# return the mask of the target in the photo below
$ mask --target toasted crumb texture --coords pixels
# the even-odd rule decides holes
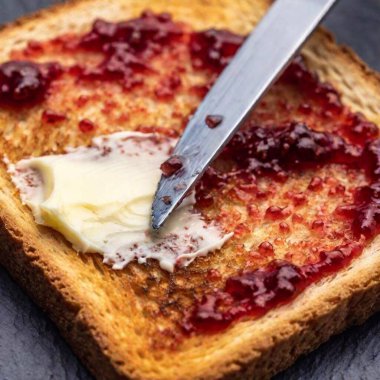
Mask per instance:
[[[284,184],[263,178],[259,185],[270,192],[271,197],[257,201],[256,219],[249,217],[245,204],[254,202],[236,193],[231,182],[229,192],[214,193],[215,204],[203,210],[205,216],[219,219],[225,229],[235,231],[235,236],[221,251],[199,259],[185,270],[169,275],[152,262],[145,266],[132,263],[124,271],[114,271],[102,263],[99,254],[77,254],[61,235],[50,229],[36,225],[29,210],[21,204],[17,190],[11,181],[3,163],[0,167],[0,240],[3,246],[0,261],[55,322],[76,353],[98,379],[265,379],[292,364],[298,356],[311,350],[350,325],[361,323],[380,308],[380,267],[379,242],[377,238],[345,269],[309,287],[290,303],[274,309],[259,318],[246,318],[218,334],[184,336],[178,323],[194,300],[216,287],[222,287],[225,279],[243,269],[256,269],[274,258],[287,260],[300,265],[313,259],[302,251],[305,240],[308,248],[331,249],[351,237],[347,221],[331,217],[333,211],[341,202],[341,196],[330,191],[339,184],[348,189],[366,184],[364,172],[344,170],[336,165],[328,165],[315,171],[292,175]],[[147,76],[144,86],[125,92],[113,81],[96,85],[76,82],[74,77],[66,73],[52,83],[51,93],[43,104],[16,113],[12,108],[0,110],[0,150],[13,162],[32,155],[60,153],[67,147],[88,144],[93,136],[125,130],[149,130],[153,127],[178,135],[203,96],[192,89],[207,84],[207,74],[193,71],[188,53],[180,43],[173,51],[165,52],[152,61],[156,74]],[[183,22],[195,29],[222,28],[244,35],[254,27],[269,7],[269,0],[184,0],[180,1],[114,0],[107,2],[96,0],[81,0],[72,2],[40,12],[3,28],[0,32],[2,44],[0,63],[11,59],[31,59],[40,62],[58,61],[67,66],[83,61],[83,52],[66,53],[58,41],[48,42],[59,35],[75,40],[75,36],[87,32],[96,18],[117,21],[139,16],[144,9],[171,13],[175,21]],[[337,46],[327,32],[319,29],[301,52],[309,69],[338,90],[345,105],[355,112],[361,112],[369,120],[380,125],[380,80],[350,50]],[[280,84],[274,86],[250,120],[262,125],[270,113],[272,122],[280,124],[291,117],[305,121],[298,111],[304,100],[295,90]],[[298,226],[294,218],[289,220],[290,231],[286,239],[279,239],[279,221],[262,223],[265,210],[274,205],[289,208],[290,215],[296,214],[304,223]],[[157,98],[157,84],[181,68],[181,85],[173,98],[161,100]],[[315,175],[327,179],[323,192],[307,195],[307,202],[299,205],[289,199],[289,191],[304,191]],[[329,132],[334,126],[334,117],[308,116],[314,128]],[[342,235],[310,231],[309,225],[319,218],[324,218],[330,232],[343,231]],[[274,256],[258,259],[254,252],[263,241],[274,245]],[[42,115],[47,109],[66,116],[59,123],[45,123]],[[46,42],[43,54],[31,51],[27,46],[30,40]],[[96,64],[99,60],[97,54],[85,54],[86,62]],[[90,120],[92,127],[80,128],[82,120]],[[208,277],[210,268],[215,269],[221,275]],[[292,110],[280,106],[285,98]]]

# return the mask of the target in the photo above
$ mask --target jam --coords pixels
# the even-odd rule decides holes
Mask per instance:
[[[223,116],[219,115],[208,115],[205,120],[206,125],[211,129],[215,128],[221,124],[223,120]]]
[[[165,177],[169,177],[172,176],[180,171],[183,166],[183,164],[180,157],[176,156],[172,156],[162,164],[161,165],[161,169],[162,173]]]
[[[281,181],[286,180],[289,171],[309,169],[319,165],[334,163],[344,164],[351,167],[360,167],[359,161],[365,152],[358,146],[349,144],[340,136],[331,133],[314,131],[304,124],[300,123],[291,123],[282,126],[263,127],[254,125],[249,126],[237,132],[220,157],[222,157],[233,164],[233,169],[226,173],[218,172],[214,169],[207,171],[198,186],[198,200],[202,202],[202,197],[207,195],[206,189],[219,188],[226,180],[232,177],[248,183],[255,182],[256,178],[262,176],[270,176],[274,179]],[[298,205],[306,201],[302,194],[293,194],[294,203]],[[268,217],[283,217],[280,211],[273,208],[267,212]],[[311,186],[316,188],[320,185],[317,178],[311,182]],[[262,197],[258,191],[257,196]]]
[[[279,224],[279,228],[280,232],[285,233],[291,232],[290,231],[290,227],[288,223],[286,222],[282,222]]]
[[[289,214],[286,208],[281,207],[277,206],[271,206],[266,209],[265,216],[266,219],[277,220],[285,218],[290,215]]]
[[[325,132],[318,132],[311,129],[306,125],[301,123],[291,123],[284,126],[262,127],[254,125],[238,132],[227,147],[224,153],[229,159],[235,161],[236,169],[241,173],[253,173],[257,175],[270,175],[275,177],[279,174],[283,174],[290,170],[312,168],[317,164],[322,165],[329,163],[337,163],[356,166],[362,153],[359,147],[347,143],[338,135]]]
[[[316,263],[297,266],[285,261],[273,261],[268,267],[250,272],[245,272],[228,278],[223,289],[204,296],[187,316],[183,325],[185,331],[190,332],[195,331],[207,333],[214,333],[225,329],[234,321],[244,316],[261,316],[274,307],[290,301],[310,284],[318,280],[329,273],[334,273],[344,267],[356,256],[361,252],[362,247],[356,243],[349,246],[339,247],[330,251],[324,251],[320,253],[320,260]]]
[[[258,248],[260,254],[264,255],[270,253],[268,254],[272,254],[274,250],[273,246],[270,242],[266,241],[265,241],[261,243]]]
[[[339,93],[328,83],[321,83],[316,75],[310,72],[306,67],[301,57],[297,57],[285,71],[280,80],[284,83],[287,83],[297,87],[306,97],[312,99],[321,105],[325,114],[338,116],[343,112],[344,107],[341,101]],[[303,105],[302,110],[304,114],[308,114],[310,106],[306,105]]]
[[[167,100],[165,99],[170,99],[174,96],[176,91],[180,88],[181,84],[181,79],[176,75],[172,74],[172,75],[166,78],[163,79],[155,89],[155,95],[160,99]]]
[[[367,186],[356,189],[353,204],[343,205],[337,208],[337,213],[350,220],[353,234],[360,242],[362,236],[369,240],[380,232],[380,139],[376,139],[361,146],[351,144],[336,134],[316,131],[301,123],[291,123],[284,126],[263,127],[251,125],[238,132],[227,146],[222,154],[224,158],[233,163],[233,169],[223,174],[213,170],[212,177],[217,179],[210,182],[210,176],[206,176],[207,187],[219,187],[220,183],[217,178],[233,176],[235,180],[250,178],[254,176],[271,176],[276,180],[278,173],[287,176],[289,172],[315,168],[327,164],[340,164],[349,168],[364,169],[371,183]],[[285,261],[274,261],[267,267],[250,272],[243,272],[227,279],[224,289],[207,295],[197,302],[183,324],[185,331],[212,332],[219,331],[227,327],[235,320],[248,315],[259,316],[276,306],[290,301],[309,284],[332,272],[337,272],[361,252],[363,246],[354,242],[350,245],[336,248],[330,251],[322,251],[316,263],[297,266]],[[284,218],[284,208],[272,206],[266,210],[265,216],[273,220]],[[303,193],[288,193],[287,197],[293,199],[296,205],[306,201]],[[322,187],[322,180],[315,176],[308,185],[311,190],[316,191]],[[259,252],[262,256],[273,249],[271,243],[265,241],[259,247]],[[315,220],[310,228],[314,231],[323,231],[324,225],[323,220]],[[280,225],[280,230],[288,232],[288,225]],[[342,186],[337,185],[338,191],[342,192]]]
[[[308,186],[308,189],[313,191],[317,191],[323,188],[323,182],[322,178],[318,177],[313,177],[310,182]]]
[[[41,119],[43,120],[41,121],[47,124],[53,124],[61,122],[66,120],[67,119],[66,115],[63,114],[58,112],[53,111],[53,110],[48,109],[44,111],[43,111]]]
[[[90,120],[88,119],[82,119],[81,121],[80,119],[78,126],[80,131],[84,133],[88,133],[92,132],[96,129],[96,125]]]
[[[350,221],[352,234],[356,240],[330,250],[320,251],[315,247],[311,250],[318,255],[317,260],[300,265],[296,265],[286,260],[274,260],[263,267],[252,271],[246,270],[226,279],[224,287],[213,291],[197,299],[183,321],[182,328],[187,333],[197,332],[210,333],[221,331],[242,317],[263,315],[270,309],[289,302],[309,285],[331,273],[335,273],[346,266],[361,253],[364,247],[363,242],[374,238],[380,231],[380,141],[377,129],[360,115],[348,112],[341,103],[339,95],[331,86],[320,83],[315,76],[306,71],[301,60],[296,60],[285,73],[281,80],[301,88],[321,108],[335,114],[339,120],[344,120],[339,129],[333,132],[320,132],[309,127],[306,123],[294,122],[263,127],[252,122],[236,133],[221,155],[231,166],[228,171],[214,168],[208,170],[198,185],[197,200],[200,207],[209,207],[213,204],[212,190],[219,190],[228,180],[239,184],[239,188],[257,183],[257,179],[265,176],[279,182],[285,181],[292,172],[301,172],[332,164],[342,165],[346,169],[364,170],[369,181],[368,185],[354,189],[353,203],[343,204],[336,209],[336,215]],[[265,218],[274,221],[284,219],[290,215],[286,207],[272,205],[265,211]],[[301,192],[289,192],[284,195],[297,207],[307,202],[307,196]],[[306,188],[312,192],[321,192],[325,184],[322,178],[314,176]],[[259,245],[257,254],[261,257],[267,256],[274,251],[273,243],[265,241]],[[316,219],[308,226],[313,233],[323,233],[326,226],[324,220]],[[329,194],[342,196],[347,191],[345,187],[337,182]],[[293,212],[291,220],[295,223],[305,224],[304,217]],[[282,234],[286,234],[291,230],[287,222],[280,222],[279,230]],[[253,186],[257,198],[260,191]],[[333,235],[340,236],[336,230]]]
[[[50,82],[58,76],[61,72],[60,65],[56,63],[40,64],[26,61],[9,61],[0,65],[0,103],[11,105],[32,105],[44,98],[49,87]]]
[[[156,15],[151,12],[146,11],[138,18],[123,22],[116,23],[112,23],[102,20],[95,21],[90,32],[83,36],[79,42],[79,46],[85,49],[101,53],[104,57],[101,63],[95,68],[90,68],[86,67],[82,69],[81,77],[85,79],[112,80],[116,80],[122,83],[127,88],[140,84],[142,79],[136,80],[135,73],[141,73],[145,74],[151,70],[149,62],[153,56],[161,52],[162,47],[178,40],[183,34],[182,27],[171,20],[171,16],[165,13]],[[168,85],[174,87],[179,83],[173,82]],[[162,94],[162,89],[157,91],[160,97]]]
[[[218,72],[222,71],[225,66],[229,63],[243,42],[245,38],[225,30],[219,30],[211,29],[209,30],[193,33],[190,44],[190,48],[192,56],[193,64],[196,68],[206,68]]]

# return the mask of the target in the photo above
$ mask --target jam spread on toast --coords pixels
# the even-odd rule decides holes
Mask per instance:
[[[367,121],[359,114],[349,114],[345,125],[341,133],[346,139],[335,133],[321,132],[313,130],[303,123],[289,123],[283,126],[265,126],[249,125],[237,132],[222,154],[223,158],[232,164],[232,169],[226,172],[209,169],[198,187],[197,195],[201,204],[212,205],[212,198],[208,196],[210,189],[219,187],[232,176],[235,183],[251,184],[255,182],[257,177],[269,176],[275,181],[286,181],[289,172],[311,170],[327,164],[339,164],[347,168],[362,169],[366,174],[370,184],[354,189],[353,203],[336,207],[336,215],[350,220],[352,233],[356,240],[328,251],[321,251],[316,262],[298,266],[283,260],[273,260],[264,268],[260,268],[253,271],[244,271],[227,279],[224,288],[205,295],[196,301],[192,311],[188,313],[183,324],[184,331],[216,332],[224,329],[236,320],[249,315],[259,316],[276,306],[290,301],[310,284],[344,267],[364,249],[364,239],[370,240],[380,232],[380,141],[376,125]],[[331,86],[319,82],[316,77],[310,74],[301,61],[297,59],[286,71],[281,79],[303,89],[309,98],[313,98],[325,111],[341,115],[343,108],[339,95]],[[279,220],[288,216],[285,209],[277,206],[270,206],[265,213],[265,217]],[[273,246],[268,242],[262,242],[258,248],[259,254],[263,255],[273,251]],[[323,182],[318,176],[310,181],[309,190],[316,191],[321,188]],[[305,194],[289,194],[296,206],[306,201]],[[314,220],[309,228],[316,230],[324,229],[324,220]],[[289,232],[289,227],[286,222],[279,225],[281,232]],[[345,187],[338,184],[334,193],[345,193]]]
[[[223,330],[236,320],[248,315],[259,316],[273,308],[291,300],[309,285],[318,280],[345,267],[351,260],[361,252],[362,246],[354,243],[347,246],[339,247],[330,251],[322,251],[318,262],[314,264],[309,264],[298,266],[286,261],[276,260],[272,261],[266,268],[244,272],[228,278],[223,289],[204,296],[195,306],[185,319],[183,327],[186,332],[194,331],[208,333],[213,333]]]
[[[244,37],[230,32],[226,30],[221,30],[211,29],[206,31],[196,32],[191,35],[190,47],[192,58],[193,66],[197,68],[206,68],[213,71],[221,72],[227,64],[228,64],[235,54],[244,40]]]
[[[41,118],[43,123],[52,124],[59,123],[57,122],[62,122],[66,120],[66,116],[64,114],[57,112],[56,112],[52,110],[48,109],[44,111],[43,110],[42,116]]]
[[[213,257],[200,259],[200,267],[210,265],[190,293],[186,286],[186,280],[193,281],[192,275],[197,276],[198,261],[183,272],[176,274],[183,284],[172,283],[173,293],[187,294],[183,304],[174,297],[161,302],[157,295],[160,309],[173,311],[183,333],[211,333],[221,331],[243,317],[258,317],[275,307],[289,302],[312,283],[347,266],[380,231],[380,142],[377,126],[358,113],[350,111],[342,102],[339,92],[307,69],[305,62],[299,56],[288,68],[242,128],[225,148],[220,157],[205,173],[196,188],[196,207],[207,220],[216,219],[227,232],[234,231],[234,237],[226,244],[230,257],[214,268]],[[159,77],[152,91],[156,101],[165,102],[175,99],[177,92],[186,90],[199,102],[244,41],[244,37],[225,30],[192,31],[187,25],[174,22],[169,15],[144,12],[139,18],[117,23],[97,20],[90,31],[82,36],[64,36],[45,43],[32,42],[22,51],[14,52],[12,60],[0,66],[0,103],[15,107],[26,104],[44,104],[50,83],[60,72],[57,65],[32,63],[47,52],[79,55],[78,63],[63,65],[63,73],[83,85],[109,83],[119,86],[125,94],[150,88],[150,78]],[[189,115],[185,114],[177,131],[141,124],[139,131],[178,135],[186,125]],[[154,61],[161,56],[165,63],[179,62],[177,66],[161,78]],[[43,119],[46,123],[65,123],[64,114],[45,111]],[[168,176],[181,170],[181,160],[162,164],[161,169]],[[101,125],[83,119],[78,123],[81,132],[92,132]],[[246,243],[255,233],[255,228],[267,228],[269,232],[258,242]],[[81,94],[76,99],[76,106],[83,111],[94,98]],[[196,76],[204,75],[207,79],[188,86],[185,73],[189,71]],[[103,103],[103,114],[110,115],[116,107],[111,97]],[[222,115],[210,115],[207,124],[211,129],[222,123]],[[289,244],[288,237],[297,230],[303,237],[299,242]],[[317,209],[312,217],[305,216],[303,208]],[[334,168],[343,175],[336,179],[329,168]],[[95,55],[97,59],[82,59],[86,54]],[[229,260],[240,263],[230,270]],[[323,200],[322,205],[314,205],[319,196]],[[328,199],[335,208],[330,209]],[[302,177],[302,185],[297,180]]]
[[[143,82],[144,75],[137,77],[133,74],[140,73],[145,74],[152,70],[149,64],[150,59],[161,51],[162,46],[178,41],[184,33],[180,25],[173,22],[170,15],[165,13],[156,15],[149,11],[146,11],[138,18],[128,21],[116,23],[110,23],[103,20],[98,20],[94,22],[92,29],[89,33],[82,37],[79,43],[80,47],[104,54],[104,58],[100,64],[94,68],[80,67],[80,76],[84,79],[95,80],[115,80],[122,83],[127,88],[137,85],[141,85]],[[172,78],[172,82],[165,84],[168,89],[178,86],[178,83]],[[161,87],[161,92],[158,90],[159,95],[165,96]]]
[[[0,65],[0,103],[17,106],[34,104],[37,102],[42,101],[49,87],[50,82],[58,76],[61,72],[61,66],[57,63],[39,64],[28,61],[15,61],[17,60],[4,63]]]

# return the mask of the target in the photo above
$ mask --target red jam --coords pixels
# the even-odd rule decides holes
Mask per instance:
[[[176,156],[172,156],[167,160],[160,166],[162,172],[165,177],[169,177],[179,172],[183,166],[183,164],[180,157]]]
[[[285,218],[290,215],[287,212],[286,208],[281,207],[277,206],[271,206],[269,207],[268,207],[265,213],[265,218],[268,219],[275,220],[279,220]]]
[[[48,89],[50,82],[61,73],[60,65],[56,63],[41,64],[25,61],[9,61],[0,65],[0,103],[11,105],[32,105],[43,99]]]
[[[159,85],[155,88],[155,94],[158,98],[163,99],[170,99],[174,96],[176,91],[178,90],[181,85],[181,78],[176,75],[172,74],[172,75],[168,77],[163,79]]]
[[[81,132],[85,133],[89,133],[94,131],[96,128],[96,126],[91,120],[87,119],[83,119],[79,122],[78,126]]]
[[[280,232],[284,233],[288,233],[290,230],[289,224],[286,222],[281,222],[279,225]]]
[[[237,35],[225,30],[219,30],[212,29],[195,33],[191,37],[190,47],[193,61],[193,65],[197,68],[205,68],[220,72],[228,64],[243,42],[244,41],[244,37]]]
[[[301,58],[297,58],[288,68],[282,76],[281,81],[296,86],[306,97],[318,102],[319,102],[325,112],[334,115],[340,115],[344,108],[341,102],[339,93],[328,83],[322,83],[318,80],[317,76],[309,71],[304,64]]]
[[[183,325],[185,331],[190,332],[194,331],[206,333],[213,333],[223,330],[236,320],[244,316],[260,316],[275,307],[290,301],[310,284],[330,273],[334,273],[346,266],[351,260],[361,252],[362,246],[355,244],[349,246],[343,246],[330,251],[324,251],[320,253],[320,259],[317,263],[297,266],[285,261],[273,261],[268,267],[250,272],[245,272],[228,278],[223,289],[204,296],[187,316]]]
[[[44,111],[43,111],[41,119],[43,120],[41,121],[47,124],[53,124],[61,122],[67,119],[66,115],[63,114],[58,112],[53,111],[53,110],[48,109]]]
[[[322,178],[318,177],[313,177],[309,184],[308,189],[312,191],[317,191],[323,188],[323,182]]]
[[[276,180],[283,181],[287,178],[289,171],[309,169],[314,167],[331,163],[345,164],[350,167],[360,167],[360,160],[364,153],[362,149],[358,146],[347,143],[339,135],[323,132],[317,132],[300,123],[291,123],[284,126],[262,127],[254,125],[248,126],[236,134],[223,152],[221,156],[233,164],[233,168],[228,172],[224,172],[213,169],[208,170],[197,187],[197,202],[202,205],[208,202],[208,206],[212,205],[211,189],[219,189],[225,184],[227,179],[235,178],[248,184],[255,183],[257,177],[264,176],[270,176]],[[273,219],[279,219],[285,217],[282,210],[276,206],[267,210],[266,217]],[[293,194],[293,200],[296,205],[306,201],[302,194]],[[312,187],[320,187],[319,180],[313,180]],[[260,191],[255,196],[261,197]]]
[[[209,207],[213,204],[212,190],[222,188],[229,179],[240,184],[255,184],[258,177],[269,176],[276,181],[284,182],[291,172],[309,170],[329,164],[339,164],[349,169],[364,169],[371,184],[356,189],[353,204],[344,204],[336,209],[336,213],[350,222],[353,235],[357,240],[328,251],[321,251],[316,261],[298,266],[289,262],[274,260],[265,267],[252,271],[244,271],[226,279],[224,288],[212,292],[197,300],[184,319],[182,326],[185,332],[213,333],[225,329],[235,321],[245,316],[260,316],[275,307],[289,302],[309,285],[331,273],[335,273],[346,266],[364,250],[363,241],[371,239],[380,232],[380,141],[377,127],[364,119],[361,115],[349,113],[341,103],[339,94],[330,86],[319,82],[318,78],[307,71],[301,60],[296,60],[285,73],[281,81],[299,87],[304,95],[319,105],[324,113],[328,112],[338,118],[343,125],[333,132],[320,132],[312,129],[305,123],[291,122],[281,126],[274,125],[265,127],[251,123],[237,133],[225,149],[221,156],[233,166],[228,171],[209,169],[198,185],[197,200],[198,207]],[[265,217],[274,220],[282,220],[285,208],[274,205],[266,210]],[[308,201],[304,193],[289,192],[286,196],[292,201],[295,207]],[[325,185],[321,177],[312,177],[307,189],[312,192],[321,191]],[[310,226],[313,233],[322,233],[326,226],[323,220],[315,219]],[[272,251],[273,245],[265,240],[259,247],[258,254],[263,256]],[[280,222],[279,227],[280,233],[288,233],[291,227],[285,222]],[[293,213],[292,218],[293,223],[305,223],[303,216]],[[335,194],[345,194],[345,187],[337,183],[334,188]],[[318,249],[314,247],[312,251],[318,255]],[[338,237],[340,231],[333,231]]]
[[[270,242],[266,241],[265,241],[261,243],[258,248],[260,254],[261,254],[265,255],[269,253],[273,253],[274,252],[274,248],[272,244]]]
[[[138,18],[123,22],[116,23],[112,23],[102,20],[95,21],[93,25],[92,30],[83,37],[80,42],[80,47],[103,54],[105,59],[95,68],[83,68],[81,78],[105,80],[116,80],[122,82],[127,89],[141,82],[136,80],[134,73],[145,73],[151,70],[149,63],[150,59],[155,55],[161,52],[162,47],[178,40],[181,36],[183,32],[182,27],[171,20],[171,16],[165,13],[156,15],[151,12],[147,11]]]
[[[205,120],[206,125],[211,129],[215,128],[221,124],[223,120],[223,116],[219,115],[208,115]]]

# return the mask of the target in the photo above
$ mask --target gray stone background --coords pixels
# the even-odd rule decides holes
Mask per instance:
[[[43,380],[47,379],[84,380],[92,378],[60,336],[54,325],[24,293],[4,270],[0,268],[0,380]],[[297,379],[323,380],[328,379],[343,379],[380,380],[380,315],[375,315],[366,324],[353,328],[345,333],[333,338],[311,354],[301,358],[289,369],[276,377],[276,380]],[[335,34],[339,42],[349,45],[373,68],[380,70],[380,0],[342,0],[325,23]],[[0,0],[0,24],[10,21],[22,15],[58,2],[60,0]]]

